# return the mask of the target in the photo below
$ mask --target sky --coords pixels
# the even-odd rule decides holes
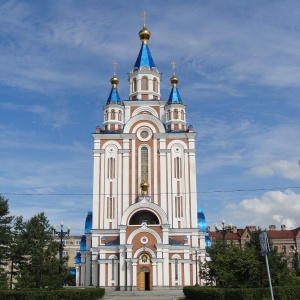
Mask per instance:
[[[102,126],[104,105],[111,89],[110,80],[113,74],[113,61],[118,62],[116,73],[119,79],[120,97],[128,100],[129,90],[127,75],[132,70],[141,45],[138,34],[143,24],[142,11],[147,10],[147,27],[151,33],[149,47],[156,66],[163,75],[161,89],[162,99],[167,99],[170,93],[171,61],[176,61],[176,74],[179,79],[178,89],[187,111],[187,121],[197,133],[197,204],[205,213],[207,225],[212,227],[223,220],[240,228],[253,224],[264,229],[273,223],[278,230],[283,223],[288,229],[300,226],[300,121],[300,20],[299,16],[300,4],[299,0],[210,0],[186,1],[88,0],[83,1],[59,0],[28,1],[1,0],[0,8],[0,192],[9,202],[11,214],[26,219],[44,211],[50,222],[58,227],[61,220],[70,225],[72,234],[83,234],[86,215],[92,208],[93,144],[92,134],[97,126]]]

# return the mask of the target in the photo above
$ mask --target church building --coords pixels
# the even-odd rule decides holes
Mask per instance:
[[[115,71],[111,80],[111,90],[107,100],[103,107],[103,127],[97,127],[94,134],[93,203],[92,211],[87,216],[85,231],[81,241],[81,251],[76,258],[76,281],[78,286],[98,286],[118,290],[154,290],[176,288],[188,285],[202,284],[198,275],[200,262],[204,260],[207,241],[205,240],[206,224],[202,210],[197,211],[196,156],[195,140],[197,135],[192,126],[187,124],[186,106],[178,91],[178,79],[175,73],[175,63],[173,63],[173,75],[170,79],[171,90],[165,101],[161,96],[161,86],[162,74],[155,64],[149,48],[150,33],[145,24],[138,34],[142,44],[133,68],[128,74],[129,88],[128,100],[121,100],[118,89],[119,80]]]

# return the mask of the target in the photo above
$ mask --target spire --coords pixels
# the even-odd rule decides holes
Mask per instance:
[[[137,59],[135,64],[134,67],[139,69],[144,66],[150,67],[148,68],[151,69],[156,66],[155,65],[148,46],[148,42],[150,38],[151,34],[149,30],[147,29],[146,24],[146,17],[148,14],[145,10],[141,15],[143,16],[144,20],[143,28],[140,30],[139,35],[141,42],[142,40],[142,45]]]
[[[114,72],[114,74],[112,78],[110,80],[112,87],[111,91],[110,93],[106,104],[117,103],[115,104],[120,104],[121,102],[120,97],[118,92],[118,88],[117,86],[119,82],[119,80],[116,75],[116,68],[117,64],[115,61],[113,64]]]
[[[174,61],[171,62],[173,72],[173,76],[170,79],[170,81],[172,85],[171,93],[170,94],[168,101],[169,104],[179,103],[182,104],[182,101],[179,92],[177,88],[178,81],[179,81],[175,74],[176,62]]]

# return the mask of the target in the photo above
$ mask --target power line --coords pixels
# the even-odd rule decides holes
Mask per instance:
[[[182,194],[202,194],[223,193],[228,193],[245,192],[266,191],[284,190],[289,189],[300,189],[300,186],[296,186],[292,187],[286,187],[266,188],[244,189],[222,190],[203,191],[186,193],[179,193]],[[111,195],[106,193],[102,194],[84,193],[22,193],[4,192],[0,192],[1,195],[12,195],[33,196],[92,196],[96,195],[100,196]],[[152,196],[159,195],[172,194],[176,194],[177,196],[177,193],[158,193],[156,194],[152,194],[148,196]],[[118,196],[123,195],[129,195],[131,196],[136,194],[127,194],[121,193],[123,194],[113,194]]]

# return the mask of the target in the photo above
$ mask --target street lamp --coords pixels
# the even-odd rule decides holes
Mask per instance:
[[[60,261],[59,270],[59,274],[61,274],[62,259],[63,245],[63,239],[67,234],[69,237],[71,227],[68,224],[67,231],[63,231],[63,227],[64,223],[63,221],[60,222],[61,230],[59,231],[57,231],[57,229],[55,225],[52,226],[53,234],[53,235],[57,235],[60,239],[59,256]]]
[[[197,250],[195,250],[194,253],[195,253],[196,265],[196,281],[195,286],[199,286],[198,281],[198,255],[199,251]]]
[[[233,227],[231,223],[229,223],[226,227],[225,225],[225,221],[223,218],[222,223],[222,228],[219,228],[217,224],[214,225],[216,232],[220,232],[223,238],[224,241],[225,237],[225,236],[227,232],[232,232],[232,227]]]

